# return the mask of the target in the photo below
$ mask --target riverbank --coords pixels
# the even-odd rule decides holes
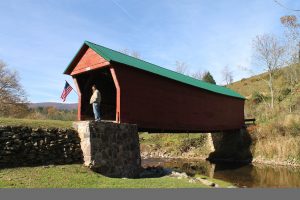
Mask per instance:
[[[162,150],[163,151],[157,150],[156,151],[148,152],[141,152],[141,158],[144,159],[183,159],[193,161],[204,160],[202,161],[207,160],[207,159],[206,155],[198,155],[198,156],[193,153],[187,153],[183,154],[180,156],[170,156],[166,151]],[[285,166],[296,167],[300,167],[300,164],[298,163],[294,163],[287,161],[281,161],[269,160],[265,160],[260,158],[256,158],[252,160],[251,164],[256,165],[254,164],[259,164],[275,166]],[[233,162],[231,161],[224,161],[227,162]],[[245,161],[241,161],[242,164]],[[238,162],[240,161],[236,161],[234,162]]]
[[[213,142],[211,138],[208,134],[154,134],[140,133],[140,139],[141,155],[143,159],[154,158],[182,159],[199,160],[206,160],[214,150]],[[251,139],[251,143],[249,150],[253,157],[251,163],[258,164],[300,167],[299,157],[297,159],[297,155],[298,150],[289,145],[298,141],[297,138],[289,139],[285,138],[281,138],[281,140],[269,138],[255,138],[253,134],[250,134]],[[245,160],[233,160],[236,162],[245,162]],[[220,159],[220,161],[234,161],[230,160]]]
[[[243,188],[245,187],[250,188],[300,188],[300,167],[283,166],[275,165],[267,165],[255,163],[256,164],[248,163],[226,163],[222,162],[216,163],[211,163],[207,160],[187,159],[152,158],[148,159],[143,159],[142,162],[144,166],[161,166],[167,168],[173,169],[177,171],[184,172],[192,176],[195,174],[200,173],[211,178],[219,179],[233,184],[238,187]]]
[[[194,156],[194,154],[192,154],[193,156],[191,157],[187,154],[185,154],[181,156],[168,156],[168,154],[165,154],[159,151],[158,152],[154,152],[150,153],[146,152],[141,152],[142,154],[142,159],[183,159],[189,161],[207,161],[207,157],[206,157],[203,155],[198,156]],[[292,163],[287,161],[286,162],[282,161],[266,160],[264,160],[256,158],[257,159],[253,159],[251,163],[253,165],[263,165],[276,166],[280,166],[295,167],[300,168],[300,164],[296,163]],[[220,160],[220,162],[227,162],[229,163],[234,162],[232,161],[228,161]],[[234,161],[236,163],[246,163],[243,161]],[[153,157],[151,156],[154,155]]]
[[[230,188],[234,187],[231,183],[207,177],[203,175],[198,175],[194,177],[190,177],[183,173],[172,172],[168,175],[152,178],[137,178],[133,179],[121,178],[110,178],[94,172],[90,170],[90,169],[79,164],[73,164],[69,165],[55,165],[31,167],[24,167],[0,169],[0,188],[208,188],[217,187]]]

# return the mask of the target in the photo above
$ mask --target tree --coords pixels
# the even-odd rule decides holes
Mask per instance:
[[[139,52],[135,51],[130,51],[130,50],[125,48],[125,49],[120,50],[121,53],[131,56],[135,58],[141,59],[141,56]]]
[[[231,72],[228,66],[225,66],[222,71],[223,80],[226,84],[227,85],[231,84],[233,81],[233,77],[232,70]]]
[[[182,74],[187,75],[189,74],[189,70],[187,64],[184,62],[176,61],[176,66],[175,71]]]
[[[128,55],[130,55],[130,53],[129,49],[125,48],[125,49],[118,50],[122,53]]]
[[[203,72],[199,70],[199,71],[196,72],[191,74],[192,77],[199,80],[202,80],[203,76]]]
[[[289,64],[299,64],[300,62],[300,25],[296,16],[292,15],[288,15],[280,18],[281,22],[285,29],[284,33],[285,33],[286,44],[286,48],[288,59]]]
[[[204,81],[209,83],[216,84],[216,83],[213,77],[210,73],[211,72],[208,71],[204,72],[202,79]]]
[[[28,112],[27,101],[25,92],[19,82],[19,78],[18,73],[7,68],[7,66],[4,62],[0,60],[0,115],[5,116],[11,116],[9,115],[18,116],[22,115],[26,112]]]
[[[140,53],[136,51],[132,51],[131,54],[131,56],[136,58],[140,59],[141,57]]]
[[[296,16],[292,15],[288,15],[280,18],[282,24],[285,28],[285,36],[286,42],[285,46],[287,54],[287,64],[288,66],[286,72],[286,79],[290,85],[290,89],[293,90],[293,86],[297,83],[299,82],[300,54],[300,24],[299,24]]]
[[[300,25],[296,16],[292,15],[286,15],[288,16],[283,16],[280,18],[281,22],[285,29],[285,42],[286,42],[285,46],[287,54],[287,66],[285,72],[284,70],[285,80],[288,85],[289,85],[289,89],[291,93],[293,93],[296,85],[299,81],[300,69]],[[289,100],[289,112],[292,112],[293,102],[292,103],[292,98],[288,98]]]
[[[272,110],[274,107],[274,97],[275,93],[274,89],[273,80],[274,75],[281,66],[283,65],[284,61],[284,56],[285,50],[284,46],[280,44],[280,43],[276,37],[272,35],[265,34],[263,35],[258,35],[253,41],[253,47],[255,51],[255,52],[254,56],[259,65],[263,66],[263,69],[267,72],[268,76],[268,80],[264,80],[267,84],[269,88],[271,100],[270,107]]]

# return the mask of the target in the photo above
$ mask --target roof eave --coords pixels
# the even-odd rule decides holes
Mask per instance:
[[[79,49],[73,58],[70,62],[67,67],[63,73],[63,74],[70,75],[72,70],[71,69],[73,66],[73,64],[79,54],[83,49],[86,44],[84,43],[86,42],[84,42]]]
[[[82,50],[86,47],[90,48],[109,62],[113,61],[114,62],[121,63],[127,65],[129,65],[128,64],[120,62],[116,60],[112,59],[107,55],[106,56],[106,52],[104,52],[100,49],[96,47],[100,46],[96,44],[85,40],[83,44],[76,54],[64,72],[64,74],[70,75],[73,69],[71,68],[75,67],[74,64],[74,63]],[[229,88],[225,88],[229,90],[234,94],[225,94],[222,92],[218,92],[202,87],[197,86],[194,84],[187,83],[168,76],[165,76],[161,74],[156,73],[151,71],[145,70],[145,71],[159,75],[163,77],[164,77],[190,85],[215,93],[222,95],[229,96],[229,97],[241,99],[246,100],[246,98],[234,91]],[[138,67],[132,66],[133,67],[138,68],[142,70],[144,70]],[[149,63],[153,65],[155,64]],[[145,62],[147,61],[142,61]],[[223,86],[218,86],[221,87]]]

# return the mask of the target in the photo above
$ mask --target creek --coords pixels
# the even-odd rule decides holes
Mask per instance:
[[[263,188],[295,188],[300,187],[300,167],[282,166],[277,166],[258,164],[229,163],[221,163],[213,164],[208,161],[204,160],[173,159],[159,158],[150,158],[142,160],[142,167],[153,166],[161,166],[165,168],[169,168],[181,172],[185,172],[189,175],[200,174],[208,176],[208,177],[223,180],[231,183],[238,187]]]

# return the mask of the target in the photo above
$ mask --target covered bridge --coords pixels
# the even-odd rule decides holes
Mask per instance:
[[[105,120],[112,120],[118,123],[128,123],[137,124],[141,131],[156,132],[206,132],[221,131],[239,129],[244,125],[244,97],[232,90],[228,88],[204,82],[193,78],[158,66],[93,43],[85,41],[67,68],[64,73],[72,76],[76,86],[79,95],[78,108],[78,120],[86,120],[93,119],[92,106],[88,104],[92,93],[91,86],[96,84],[102,96],[101,111],[102,115],[101,118]]]

